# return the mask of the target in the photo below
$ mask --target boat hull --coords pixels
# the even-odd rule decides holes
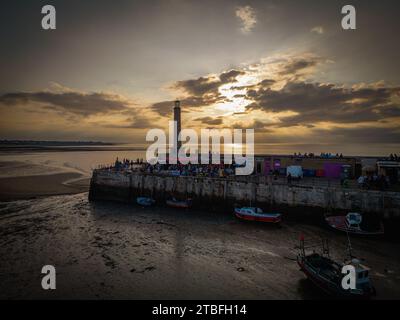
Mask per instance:
[[[369,290],[364,291],[355,293],[357,292],[342,289],[339,285],[333,282],[327,280],[322,277],[315,271],[309,266],[304,258],[298,257],[297,262],[301,270],[312,283],[321,290],[330,296],[339,298],[360,299],[368,299],[372,297],[375,292],[373,288]]]
[[[384,230],[383,225],[381,225],[379,230],[373,231],[368,231],[360,229],[349,227],[346,221],[346,217],[344,216],[328,216],[330,217],[325,217],[325,220],[328,225],[332,228],[336,230],[352,234],[361,235],[371,235],[369,236],[378,235],[382,235],[384,234]]]
[[[268,223],[277,224],[281,222],[282,220],[281,215],[276,214],[270,215],[269,216],[265,214],[261,215],[253,214],[249,214],[241,213],[240,211],[236,210],[235,211],[235,216],[240,219],[243,220],[250,221],[254,221]]]
[[[139,204],[139,205],[148,207],[154,205],[155,201],[153,199],[144,197],[138,197],[136,200],[137,204]]]
[[[186,201],[177,201],[167,200],[166,203],[169,206],[175,208],[186,209],[191,207],[191,203]]]

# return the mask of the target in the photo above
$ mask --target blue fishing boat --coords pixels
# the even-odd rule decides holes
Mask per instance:
[[[151,198],[145,197],[137,197],[137,199],[136,200],[139,205],[149,207],[147,206],[151,206],[155,204],[155,200]]]

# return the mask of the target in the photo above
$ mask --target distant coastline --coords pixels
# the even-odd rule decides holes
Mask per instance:
[[[85,151],[142,151],[147,149],[141,146],[133,146],[122,143],[116,143],[97,141],[47,141],[25,140],[0,140],[0,151],[24,152],[28,152],[32,151],[37,152],[49,152],[53,151],[58,152]]]
[[[40,152],[48,152],[101,151],[146,151],[149,145],[145,144],[133,144],[125,142],[82,141],[62,141],[42,140],[0,140],[0,152],[9,153]],[[296,148],[294,147],[287,150],[273,150],[276,144],[255,143],[255,157],[263,157],[272,156],[281,157],[294,156],[294,154],[291,150],[313,150],[318,149],[316,144],[312,145],[296,145]],[[344,157],[347,158],[364,158],[383,159],[388,158],[388,154],[380,153],[363,153],[357,154],[343,151]],[[314,151],[317,157],[320,152]],[[336,152],[332,152],[334,155]],[[268,148],[269,145],[271,149]]]
[[[46,140],[40,141],[42,140],[0,140],[0,146],[5,145],[29,146],[86,146],[90,145],[91,146],[96,145],[94,146],[103,145],[116,145],[113,143],[98,141],[62,141]]]

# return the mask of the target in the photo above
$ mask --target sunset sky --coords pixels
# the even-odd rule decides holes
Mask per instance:
[[[165,128],[172,115],[173,99],[182,100],[183,128],[255,128],[257,143],[263,144],[273,152],[342,152],[348,154],[375,154],[400,153],[400,1],[267,1],[202,0],[114,1],[93,0],[43,1],[2,0],[0,36],[2,41],[0,52],[0,139],[65,140],[97,140],[113,142],[144,143],[146,131],[151,128]],[[57,30],[41,30],[41,7],[46,4],[55,5],[57,12]],[[341,25],[341,7],[347,4],[355,5],[357,12],[357,30],[342,30]]]

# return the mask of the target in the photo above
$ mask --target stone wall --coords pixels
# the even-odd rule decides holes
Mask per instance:
[[[192,198],[194,205],[217,209],[221,207],[232,207],[236,205],[256,205],[266,207],[272,207],[278,205],[322,208],[326,210],[342,210],[380,213],[386,217],[400,217],[400,193],[362,190],[337,187],[321,187],[296,185],[291,186],[284,183],[265,183],[238,181],[230,179],[221,179],[197,177],[168,177],[136,173],[128,174],[103,171],[94,171],[89,196],[90,200],[134,201],[137,196],[150,196],[161,202],[173,195],[178,198]]]

